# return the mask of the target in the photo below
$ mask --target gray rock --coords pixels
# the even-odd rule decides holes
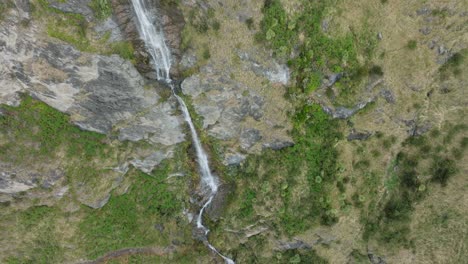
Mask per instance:
[[[376,99],[376,97],[371,97],[373,98],[369,98],[365,101],[359,103],[354,106],[354,107],[350,108],[339,106],[335,108],[329,106],[322,102],[320,102],[320,104],[323,110],[334,118],[341,119],[346,119],[350,117],[367,106],[370,103],[374,102]]]
[[[103,133],[108,133],[118,125],[120,139],[135,141],[148,138],[155,143],[167,145],[177,144],[185,140],[182,128],[183,123],[180,114],[176,115],[177,106],[174,102],[159,103],[160,96],[152,89],[145,89],[145,80],[130,62],[115,55],[109,56],[92,55],[78,51],[69,45],[41,42],[44,38],[38,37],[41,33],[34,27],[24,28],[14,24],[0,28],[0,38],[6,43],[0,51],[0,57],[4,58],[0,66],[0,72],[4,73],[0,78],[0,102],[16,106],[19,102],[18,92],[28,92],[36,98],[61,111],[70,114],[72,121],[82,129]]]
[[[278,249],[282,251],[298,249],[312,249],[312,247],[308,244],[300,240],[296,240],[292,242],[279,242]]]
[[[273,142],[264,144],[264,148],[269,148],[275,150],[281,150],[281,149],[294,146],[294,142],[290,141],[284,141],[278,140]]]
[[[372,253],[368,253],[368,257],[371,264],[386,264],[386,262],[383,258]]]
[[[180,64],[180,65],[182,68],[183,69],[187,69],[191,68],[195,66],[197,62],[197,58],[196,55],[189,52],[186,52],[182,57]]]
[[[220,117],[221,116],[222,108],[216,105],[195,105],[197,113],[201,115],[203,118],[203,127],[204,129],[212,125],[216,124]]]
[[[436,47],[437,43],[435,40],[431,40],[428,44],[428,48],[430,49],[434,49]]]
[[[237,165],[239,164],[246,159],[246,156],[238,153],[227,153],[225,156],[223,163],[228,166],[231,165]]]
[[[327,32],[328,32],[329,28],[329,21],[326,19],[324,19],[321,24],[322,31]]]
[[[133,165],[133,166],[146,173],[151,173],[156,166],[160,164],[163,160],[168,158],[172,156],[172,152],[168,152],[156,151],[149,156],[143,159],[144,160],[136,159],[135,159],[129,162]]]
[[[242,131],[240,138],[240,145],[243,150],[247,150],[249,149],[262,139],[262,137],[259,130],[255,129],[246,129]]]
[[[438,48],[438,54],[441,55],[445,54],[447,52],[446,48],[442,45],[441,44]]]
[[[348,141],[359,140],[365,140],[369,138],[372,134],[371,132],[366,132],[368,131],[363,132],[359,132],[353,129],[349,135],[348,135],[347,139]]]
[[[383,35],[380,31],[377,35],[378,40],[382,40],[383,39]]]
[[[94,209],[98,209],[103,207],[103,206],[107,204],[111,196],[111,194],[109,193],[104,196],[104,197],[94,201],[85,201],[81,200],[80,202],[81,202],[86,205]],[[76,198],[79,200],[80,200],[80,198]]]
[[[327,87],[331,87],[332,86],[344,76],[344,74],[342,73],[335,73],[337,74],[333,74],[329,75],[327,79],[328,79],[328,83],[326,85]]]
[[[167,100],[169,101],[154,106],[148,111],[142,115],[138,116],[128,123],[128,126],[119,130],[119,139],[122,140],[138,141],[144,139],[156,144],[161,144],[167,146],[175,145],[184,141],[185,137],[182,128],[184,124],[181,117],[172,115],[172,113],[176,111],[178,107],[175,100]]]
[[[89,6],[91,2],[91,0],[70,0],[64,1],[54,0],[50,0],[49,2],[51,7],[55,8],[67,13],[71,13],[80,14],[84,16],[88,22],[94,20],[94,14],[92,10]]]
[[[333,112],[333,117],[336,118],[341,119],[345,119],[351,117],[356,111],[357,110],[343,107],[337,107],[334,113]]]
[[[122,41],[123,39],[122,33],[118,25],[115,21],[113,17],[109,17],[104,21],[96,25],[94,28],[100,37],[102,37],[108,32],[110,32],[110,36],[108,40],[108,43],[119,42],[117,41]]]
[[[420,29],[419,28],[419,32],[423,34],[424,35],[428,35],[432,32],[432,28],[430,27],[424,27]]]
[[[423,15],[427,15],[431,13],[432,11],[431,9],[426,6],[425,6],[421,8],[416,11],[416,14],[419,16]]]
[[[29,20],[30,18],[30,12],[31,10],[30,5],[30,1],[26,0],[15,0],[17,1],[13,1],[16,6],[18,9],[21,20]]]
[[[181,86],[182,92],[187,95],[189,95],[193,97],[197,97],[198,96],[205,91],[207,86],[202,85],[199,77],[195,75],[185,79],[182,83]]]
[[[165,228],[163,224],[161,223],[157,223],[159,224],[155,224],[154,227],[154,228],[160,232],[160,233],[164,233],[163,232]]]
[[[253,56],[246,52],[238,51],[237,53],[240,59],[245,62],[244,69],[253,71],[257,75],[263,77],[267,79],[272,83],[279,83],[285,85],[289,83],[290,76],[290,72],[287,66],[283,64],[279,64],[272,59],[273,62],[267,63],[261,63],[253,58]]]
[[[14,194],[26,191],[35,187],[37,186],[33,183],[32,183],[30,179],[24,179],[24,177],[20,177],[23,179],[15,179],[17,174],[13,173],[15,172],[11,173],[4,171],[0,172],[0,193],[7,194]]]
[[[431,123],[427,122],[428,121],[420,123],[413,119],[411,120],[403,120],[403,123],[409,128],[408,131],[407,131],[410,136],[419,136],[424,134],[430,130],[432,126]]]
[[[395,102],[395,97],[392,91],[390,90],[385,89],[381,90],[380,94],[386,101],[388,103],[394,104]]]

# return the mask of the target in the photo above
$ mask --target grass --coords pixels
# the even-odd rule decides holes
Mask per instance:
[[[110,1],[111,0],[92,0],[89,5],[93,11],[96,18],[100,20],[102,20],[108,17],[112,14],[112,7]]]
[[[85,160],[91,160],[94,156],[99,156],[103,157],[109,154],[109,149],[105,143],[105,136],[94,132],[82,131],[77,127],[70,123],[70,117],[27,95],[23,95],[23,99],[19,107],[2,106],[6,114],[0,117],[0,132],[9,139],[7,144],[2,146],[2,150],[0,154],[6,160],[20,162],[24,158],[44,158],[53,157],[53,153],[60,148],[65,147],[68,158],[78,157]],[[35,147],[29,147],[32,143]]]
[[[133,61],[135,60],[134,53],[135,52],[134,49],[133,45],[129,42],[127,41],[123,41],[119,42],[115,42],[111,44],[110,53],[113,54],[117,54],[124,59],[128,60]]]
[[[261,30],[255,38],[259,41],[265,43],[272,48],[276,56],[287,60],[290,67],[293,71],[293,77],[296,81],[296,86],[291,88],[290,93],[301,93],[309,94],[319,87],[324,74],[328,72],[345,72],[345,77],[340,81],[343,87],[351,87],[347,90],[359,84],[362,78],[360,68],[367,68],[366,64],[373,54],[376,44],[369,25],[360,32],[354,32],[336,37],[332,37],[324,33],[320,26],[326,10],[331,3],[330,1],[302,1],[302,10],[292,17],[288,16],[279,0],[269,0],[264,3],[263,11],[264,17],[260,24]],[[363,54],[366,59],[363,66],[357,60],[358,54]],[[292,50],[296,50],[297,56],[290,57]],[[349,96],[349,92],[345,96]]]
[[[249,157],[242,166],[229,168],[225,173],[237,186],[236,190],[245,190],[235,193],[231,198],[230,209],[226,218],[237,216],[242,217],[245,222],[250,223],[255,221],[262,210],[278,212],[278,216],[275,220],[276,232],[293,235],[306,230],[319,223],[330,225],[338,221],[332,206],[332,198],[329,191],[336,188],[337,156],[338,154],[334,147],[335,142],[342,137],[339,131],[338,121],[331,120],[317,105],[310,105],[298,110],[294,116],[295,126],[293,134],[295,145],[278,151],[264,150],[261,155]],[[307,184],[301,186],[298,179],[304,177]],[[301,192],[303,196],[297,196],[295,192]]]
[[[5,13],[9,10],[7,9],[12,8],[16,5],[11,1],[7,0],[0,3],[0,23],[5,17]]]
[[[140,172],[135,172],[132,181],[133,183],[127,193],[120,195],[113,195],[107,205],[98,210],[88,210],[88,214],[79,225],[80,234],[83,236],[84,246],[88,256],[93,259],[98,257],[109,251],[115,250],[128,247],[138,247],[169,243],[167,236],[163,235],[152,226],[156,223],[160,222],[166,225],[182,210],[182,203],[177,196],[175,190],[171,190],[169,185],[165,181],[168,166],[164,166],[155,172],[153,176],[147,175]]]
[[[23,211],[17,211],[13,213],[17,221],[16,220],[15,232],[31,238],[25,242],[24,248],[19,249],[16,256],[10,256],[3,260],[7,263],[12,264],[20,263],[23,264],[30,264],[37,263],[41,264],[56,263],[61,263],[63,260],[64,249],[57,239],[55,232],[56,232],[55,223],[58,212],[57,208],[44,206],[35,206]]]
[[[401,151],[397,154],[395,159],[388,169],[388,178],[385,184],[386,194],[379,205],[369,204],[367,217],[362,218],[365,228],[364,239],[375,238],[387,246],[410,248],[414,246],[411,237],[410,225],[415,203],[425,198],[429,188],[434,188],[434,183],[438,183],[441,187],[445,187],[458,170],[454,149],[457,149],[459,142],[453,142],[456,144],[448,144],[447,139],[458,137],[464,129],[457,125],[447,125],[444,130],[434,130],[422,136],[410,137],[403,142]],[[442,147],[434,147],[440,145]]]
[[[48,0],[37,0],[37,4],[33,4],[33,14],[36,19],[44,19],[47,24],[47,34],[52,37],[56,38],[71,44],[81,51],[94,51],[90,44],[90,42],[87,38],[88,24],[83,15],[72,13],[67,13],[50,6]]]
[[[461,68],[463,63],[464,63],[465,57],[467,53],[467,49],[454,53],[439,69],[439,72],[441,80],[445,80],[446,79],[452,74],[455,76],[459,76],[462,72]]]

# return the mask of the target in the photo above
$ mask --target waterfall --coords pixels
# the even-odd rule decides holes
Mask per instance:
[[[197,157],[197,161],[201,178],[201,187],[204,193],[208,198],[200,210],[196,221],[197,228],[202,230],[207,237],[209,230],[203,224],[202,217],[205,210],[212,202],[218,190],[218,179],[211,172],[209,165],[208,157],[202,146],[196,130],[187,107],[182,98],[175,93],[174,86],[170,77],[171,59],[171,54],[169,49],[165,42],[164,34],[160,18],[151,13],[146,5],[145,0],[132,0],[134,10],[137,17],[140,35],[144,42],[149,53],[150,53],[154,67],[156,71],[158,80],[166,82],[171,88],[173,94],[177,100],[183,113],[185,120],[189,126]],[[223,258],[227,264],[234,264],[234,261],[223,255],[214,247],[208,242],[208,248]],[[154,22],[150,19],[153,18]]]

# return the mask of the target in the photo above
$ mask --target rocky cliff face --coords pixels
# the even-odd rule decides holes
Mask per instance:
[[[130,160],[121,165],[126,166],[130,164],[148,173],[163,160],[171,156],[173,147],[187,139],[183,122],[174,98],[163,98],[159,93],[169,94],[168,88],[152,80],[152,71],[144,45],[139,38],[134,16],[129,2],[113,1],[115,16],[98,23],[89,7],[89,1],[65,2],[52,2],[50,6],[63,12],[82,14],[98,36],[111,32],[109,40],[120,41],[123,36],[131,41],[135,46],[136,65],[116,55],[109,56],[80,51],[70,44],[47,36],[46,24],[34,23],[27,27],[22,26],[23,21],[31,19],[29,4],[25,2],[9,10],[4,20],[0,22],[0,55],[2,59],[0,85],[0,104],[19,105],[21,93],[27,93],[60,111],[69,114],[72,122],[82,129],[115,136],[118,140],[135,142],[144,141],[154,146],[154,152],[147,152],[139,158]],[[293,144],[288,134],[289,128],[284,107],[278,108],[273,102],[284,85],[288,82],[289,72],[284,66],[261,59],[253,54],[257,51],[239,51],[236,55],[242,63],[231,69],[252,72],[246,79],[237,80],[226,72],[222,60],[204,65],[199,72],[182,80],[181,91],[189,97],[195,113],[203,119],[201,129],[209,135],[219,140],[223,149],[221,153],[225,165],[239,164],[250,153],[257,153],[265,148],[279,149]],[[182,52],[180,35],[184,22],[181,9],[157,3],[153,7],[159,7],[168,42],[173,52],[174,64],[173,71],[176,78],[179,71],[191,68],[201,60],[189,49]],[[26,179],[21,182],[10,182],[4,186],[7,193],[24,191],[37,185],[30,185]],[[276,90],[274,96],[264,87],[271,87]],[[255,86],[255,82],[264,83],[263,87]],[[176,64],[182,59],[182,65]],[[281,105],[287,106],[282,100]]]
[[[130,62],[116,55],[106,56],[77,51],[72,45],[44,36],[44,25],[34,24],[29,27],[20,26],[22,14],[28,14],[27,9],[10,9],[7,17],[0,24],[0,56],[2,60],[0,67],[0,104],[18,105],[20,101],[20,93],[26,93],[71,116],[71,121],[82,129],[109,135],[116,134],[118,139],[124,141],[145,141],[153,145],[156,152],[149,152],[139,159],[128,160],[136,167],[148,172],[170,155],[173,146],[186,140],[186,136],[183,130],[183,119],[178,111],[176,101],[172,99],[163,100],[155,89],[163,90],[169,89],[144,78]],[[39,174],[32,172],[14,181],[6,176],[15,174],[15,168],[10,168],[11,164],[0,164],[0,168],[9,175],[3,176],[0,192],[10,194],[18,193],[37,186],[33,181]],[[94,207],[94,201],[86,202],[85,203]],[[43,174],[45,180],[50,174]],[[112,188],[105,191],[110,192]]]
[[[5,76],[1,80],[1,102],[10,105],[15,105],[19,103],[18,92],[27,92],[57,109],[71,115],[73,122],[84,129],[107,134],[114,130],[118,131],[122,139],[137,140],[147,138],[149,133],[156,133],[151,141],[167,145],[174,145],[184,140],[180,118],[174,114],[176,106],[172,100],[163,103],[159,102],[161,98],[154,89],[147,89],[158,83],[147,83],[131,63],[117,56],[103,56],[80,52],[69,45],[45,38],[41,34],[41,28],[34,26],[26,29],[20,27],[14,17],[9,17],[12,19],[3,22],[1,33],[2,44],[0,52],[4,60],[0,67]],[[138,129],[138,137],[130,132]]]

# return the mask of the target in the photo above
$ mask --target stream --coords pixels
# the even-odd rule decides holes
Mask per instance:
[[[176,94],[174,85],[170,76],[171,60],[171,55],[170,50],[166,44],[161,22],[158,17],[153,17],[155,16],[146,5],[145,0],[131,0],[137,18],[139,33],[145,44],[147,49],[151,56],[154,68],[157,74],[157,79],[166,83],[171,87],[172,93],[176,98],[183,113],[184,118],[189,126],[193,143],[195,148],[201,181],[201,189],[204,195],[207,199],[201,208],[196,219],[196,224],[197,228],[203,231],[206,238],[208,237],[209,229],[203,225],[202,219],[204,211],[211,203],[217,193],[219,183],[217,177],[211,173],[207,154],[203,148],[187,107],[183,99]],[[235,262],[222,254],[213,246],[207,241],[208,248],[220,256],[228,264],[234,264]]]

